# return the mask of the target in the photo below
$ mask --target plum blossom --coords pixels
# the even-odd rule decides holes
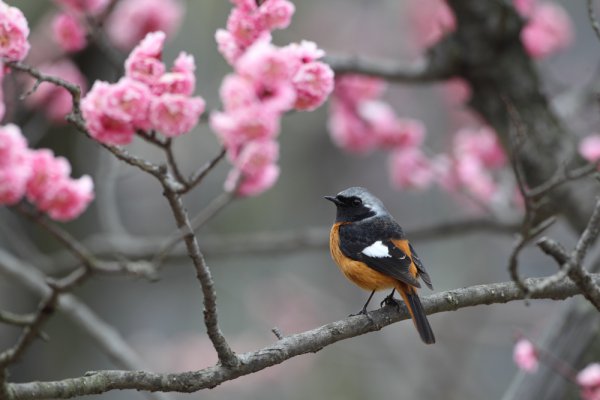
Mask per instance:
[[[48,195],[60,181],[67,179],[71,172],[71,167],[68,161],[62,157],[55,157],[52,151],[47,149],[42,149],[31,152],[30,160],[32,173],[27,183],[27,188],[26,195],[28,200],[32,203],[36,204],[43,203]]]
[[[568,14],[561,6],[555,3],[541,3],[533,7],[528,17],[527,25],[521,30],[521,40],[526,51],[531,57],[539,59],[544,58],[557,52],[564,49],[572,43],[574,35],[572,23]]]
[[[130,116],[121,111],[110,108],[107,101],[111,97],[112,87],[109,83],[101,81],[96,81],[89,92],[81,102],[82,114],[85,120],[90,136],[102,143],[117,145],[129,144],[133,140],[135,132]]]
[[[165,93],[176,94],[181,94],[187,96],[191,96],[194,92],[196,83],[195,72],[195,62],[194,57],[184,52],[181,52],[175,61],[173,66],[170,72],[164,73],[152,87],[153,94],[160,95]]]
[[[421,48],[427,48],[432,46],[439,42],[442,38],[456,29],[456,17],[446,2],[446,0],[417,0],[410,3],[410,11],[411,17],[410,19],[413,24],[415,42]]]
[[[537,370],[539,362],[537,352],[533,344],[528,339],[520,338],[516,343],[513,350],[513,360],[518,367],[523,370],[527,372],[534,372]]]
[[[87,46],[86,31],[79,20],[79,19],[71,14],[66,13],[62,13],[55,16],[52,22],[52,30],[53,38],[62,49],[68,52],[75,52],[81,50]]]
[[[59,123],[64,121],[65,116],[72,110],[72,96],[65,88],[55,85],[49,82],[42,82],[36,90],[26,98],[26,105],[31,108],[39,108],[43,109],[46,115],[51,121]],[[80,70],[71,60],[64,58],[52,63],[39,65],[38,69],[46,74],[58,77],[79,86],[84,94],[87,89],[87,84],[86,79]]]
[[[600,134],[593,134],[584,138],[579,144],[578,149],[580,154],[583,158],[589,162],[594,163],[600,161]]]
[[[49,191],[37,205],[40,210],[46,212],[49,217],[57,221],[65,222],[75,219],[83,213],[89,204],[94,199],[93,188],[93,181],[89,176],[85,175],[77,179],[68,178],[59,180]]]
[[[355,111],[349,106],[334,98],[330,106],[328,127],[332,141],[339,147],[347,151],[360,154],[369,152],[375,148],[377,144],[377,140],[370,130],[365,121],[361,119]]]
[[[232,169],[229,174],[225,183],[225,189],[230,192],[234,191],[237,183],[236,195],[243,197],[253,197],[258,195],[271,188],[276,182],[280,173],[280,168],[275,164],[269,164],[257,172],[257,173],[249,175],[243,174],[237,169]]]
[[[9,124],[0,127],[0,168],[12,164],[18,160],[22,153],[27,150],[27,142],[20,129],[15,124]]]
[[[29,159],[29,152],[27,148],[27,143],[20,130],[16,125],[10,124],[0,127],[0,205],[12,205],[20,201],[25,193],[27,182],[31,174],[31,169]]]
[[[256,175],[269,165],[273,164],[277,161],[279,154],[279,146],[277,141],[268,139],[266,140],[255,140],[247,143],[233,162],[236,167],[245,175]]]
[[[166,36],[164,32],[158,31],[148,34],[132,51],[125,62],[125,75],[130,78],[144,83],[148,85],[153,85],[157,83],[160,78],[165,72],[166,68],[162,60],[162,54],[164,43]]]
[[[105,9],[108,4],[110,0],[55,0],[55,4],[56,3],[64,8],[68,11],[74,13],[83,14],[87,14],[96,15],[100,13]]]
[[[27,39],[29,32],[28,22],[22,12],[18,8],[10,6],[0,0],[0,57],[8,61],[20,61],[24,59],[29,51],[30,45]]]
[[[197,123],[205,108],[205,103],[203,99],[199,97],[188,97],[183,95],[167,93],[153,98],[150,104],[150,121],[152,127],[168,137],[172,137],[179,136],[190,131]]]
[[[414,148],[398,149],[391,154],[390,163],[390,175],[392,184],[398,188],[426,189],[434,182],[434,172],[431,162],[420,149],[413,147]]]
[[[218,48],[221,53],[232,66],[242,54],[253,44],[258,41],[263,41],[270,42],[271,37],[270,32],[275,29],[283,29],[287,27],[291,21],[295,8],[293,4],[287,0],[266,0],[259,5],[254,1],[232,1],[236,5],[231,11],[228,17],[226,28],[217,30],[215,37],[218,44]]]
[[[476,129],[470,128],[464,128],[458,131],[454,137],[454,150],[457,158],[461,158],[464,156],[469,156],[480,160],[484,167],[493,169],[502,167],[506,165],[507,159],[504,151],[495,133],[492,128],[485,126]]]
[[[106,30],[109,38],[120,50],[129,50],[132,48],[150,32],[160,31],[164,32],[167,37],[173,35],[180,27],[185,10],[184,3],[179,0],[129,0],[118,2],[107,23]]]
[[[321,106],[333,91],[334,87],[334,72],[328,65],[321,62],[314,61],[303,64],[294,75],[292,81],[297,96],[294,108],[298,110],[302,110],[311,111]]]
[[[387,85],[384,80],[380,78],[357,74],[344,74],[336,79],[334,93],[337,97],[354,104],[361,101],[375,99],[381,96],[385,90]]]
[[[576,377],[577,383],[580,388],[580,393],[583,400],[600,400],[600,363],[592,363],[578,373]]]

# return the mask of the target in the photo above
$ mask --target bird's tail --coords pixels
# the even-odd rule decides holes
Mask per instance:
[[[413,322],[424,343],[429,344],[435,343],[435,337],[427,318],[419,297],[414,289],[403,283],[398,282],[396,288],[402,297],[407,307]]]

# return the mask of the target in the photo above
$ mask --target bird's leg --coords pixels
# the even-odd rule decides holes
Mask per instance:
[[[348,316],[366,315],[367,315],[367,307],[371,300],[375,292],[375,290],[373,290],[370,295],[363,307],[362,310],[355,314],[351,314]]]
[[[386,297],[384,298],[380,304],[380,307],[391,305],[394,305],[397,309],[399,312],[399,304],[396,299],[393,298],[394,292],[395,294],[395,289],[393,289],[391,293]]]

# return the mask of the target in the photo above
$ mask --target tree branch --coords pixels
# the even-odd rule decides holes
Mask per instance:
[[[218,365],[198,371],[173,374],[162,374],[140,371],[100,371],[90,372],[81,377],[49,382],[13,383],[6,385],[10,400],[25,400],[63,398],[103,393],[113,390],[131,389],[153,391],[172,391],[189,393],[208,388],[213,388],[229,380],[256,372],[302,354],[317,352],[326,347],[339,341],[381,329],[393,323],[410,318],[405,305],[398,310],[394,307],[387,307],[371,312],[366,316],[357,316],[334,322],[309,331],[284,337],[268,347],[256,351],[238,355],[240,362],[239,367],[229,368]],[[524,299],[524,294],[514,282],[502,282],[451,290],[423,297],[422,302],[427,314],[446,312],[479,305],[499,304]],[[543,293],[533,293],[531,298],[561,300],[579,294],[579,288],[572,282],[564,281],[548,287]],[[535,285],[539,278],[526,279],[527,285]],[[595,283],[600,283],[600,274],[594,274],[593,278]]]
[[[373,59],[357,56],[348,56],[328,54],[323,60],[330,65],[336,74],[343,74],[352,73],[361,74],[379,77],[393,82],[412,83],[419,83],[441,81],[450,78],[457,74],[457,64],[453,57],[448,56],[450,52],[444,53],[443,58],[440,52],[436,52],[432,50],[427,58],[411,64],[401,64],[388,60],[381,60]]]

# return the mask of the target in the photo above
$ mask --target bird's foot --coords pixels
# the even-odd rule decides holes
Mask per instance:
[[[363,315],[372,323],[374,323],[374,322],[373,318],[369,314],[366,309],[366,307],[359,311],[359,312],[354,314],[350,314],[349,317],[351,317]]]
[[[401,310],[400,309],[400,306],[398,300],[396,300],[393,296],[393,294],[390,294],[381,301],[380,306],[380,307],[389,306],[395,306],[397,311]]]

